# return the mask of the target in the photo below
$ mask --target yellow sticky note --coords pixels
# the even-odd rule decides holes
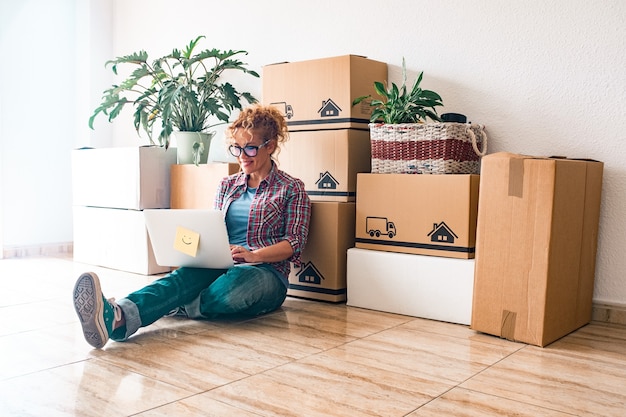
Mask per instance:
[[[195,257],[197,254],[200,236],[197,232],[178,226],[176,230],[176,234],[174,244],[174,249],[190,256]]]

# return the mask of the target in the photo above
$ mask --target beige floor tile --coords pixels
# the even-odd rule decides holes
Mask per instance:
[[[292,318],[292,322],[296,322],[300,326],[318,328],[321,321],[325,324],[324,328],[330,331],[340,332],[356,338],[362,337],[414,320],[412,317],[346,306],[345,304],[334,304],[319,302],[313,302],[296,298],[288,297],[282,309],[288,312],[297,311],[298,315]]]
[[[92,347],[85,343],[80,326],[76,323],[59,326],[32,331],[26,331],[0,337],[0,380],[40,371],[87,359],[91,356]]]
[[[621,325],[595,323],[586,326],[571,334],[549,345],[546,349],[550,351],[557,352],[563,355],[575,358],[578,357],[589,359],[593,358],[599,362],[603,362],[610,366],[618,366],[622,368],[626,368],[626,327]]]
[[[427,396],[411,395],[405,390],[395,391],[383,385],[352,378],[339,370],[328,372],[326,368],[297,364],[290,364],[283,367],[229,384],[204,394],[206,396],[263,416],[284,417],[317,417],[340,416],[352,417],[371,416],[384,416],[388,417],[403,416],[409,411],[416,408],[406,401],[410,397],[412,401],[419,404],[428,401]],[[370,391],[363,391],[364,386],[373,387],[375,384],[377,389]]]
[[[626,409],[626,366],[623,361],[623,355],[619,362],[607,359],[598,354],[586,356],[566,349],[564,345],[570,343],[566,338],[554,347],[540,348],[529,345],[462,384],[462,387],[472,390],[581,416],[618,416],[623,417]]]
[[[331,410],[334,414],[326,415],[356,415],[403,416],[446,391],[452,386],[483,370],[519,348],[515,343],[506,350],[500,346],[466,340],[458,337],[442,336],[430,333],[419,332],[399,326],[362,339],[356,340],[326,351],[268,371],[259,376],[249,378],[212,391],[208,395],[215,399],[226,396],[231,404],[250,410],[257,408],[267,410],[269,405],[262,402],[258,405],[244,396],[244,392],[254,391],[253,397],[263,398],[276,390],[293,392],[298,398],[297,405],[293,405],[289,415],[323,415]],[[314,410],[308,409],[311,403],[329,403]],[[278,409],[268,415],[282,415],[287,411]]]
[[[29,331],[48,328],[52,326],[60,324],[56,320],[56,312],[59,310],[65,310],[67,306],[59,305],[46,306],[43,301],[35,303],[27,303],[2,307],[2,315],[0,315],[0,336],[4,336]],[[48,312],[45,314],[41,313],[44,308]]]
[[[209,398],[205,395],[198,394],[180,401],[159,407],[136,415],[136,417],[259,417],[260,414],[246,411],[242,409],[224,403],[220,401]]]
[[[283,380],[290,385],[315,394],[320,397],[327,397],[332,403],[348,405],[352,408],[366,414],[371,413],[388,416],[405,414],[420,405],[428,401],[435,395],[446,389],[446,385],[418,373],[411,372],[399,367],[393,369],[383,366],[377,361],[366,361],[362,360],[346,361],[339,348],[266,372],[264,374],[277,380]]]
[[[214,331],[207,331],[201,336],[209,338],[218,339],[223,346],[227,346],[232,349],[241,349],[244,353],[253,352],[265,353],[275,355],[282,357],[289,361],[291,361],[320,352],[320,349],[309,345],[306,339],[291,338],[289,329],[281,328],[277,328],[271,325],[267,326],[264,317],[251,321],[218,329]]]
[[[201,342],[199,335],[185,335],[178,338],[170,340],[166,343],[157,339],[152,339],[153,343],[144,343],[140,345],[132,342],[121,343],[111,342],[102,350],[94,351],[94,355],[100,360],[114,366],[133,372],[140,373],[151,378],[185,389],[192,393],[196,394],[251,375],[251,371],[246,372],[245,361],[238,361],[232,351],[221,351]],[[252,358],[248,362],[250,369],[257,369],[252,367]]]
[[[329,349],[350,341],[355,340],[355,336],[350,336],[346,334],[346,326],[341,326],[332,320],[322,318],[316,322],[310,317],[310,313],[306,313],[298,312],[294,314],[287,311],[281,311],[269,316],[257,319],[266,327],[269,334],[281,334],[283,337],[296,342],[322,350]]]
[[[322,342],[303,331],[296,330],[288,324],[287,324],[283,315],[279,314],[274,317],[264,317],[242,323],[236,326],[224,327],[222,331],[235,335],[245,336],[245,344],[258,344],[260,348],[271,351],[279,351],[284,355],[289,357],[293,360],[317,353],[331,346],[336,346],[342,343],[344,339],[333,333],[325,333],[321,330],[314,333],[325,339]]]
[[[345,351],[345,360],[350,361],[362,358],[391,366],[396,366],[421,375],[428,375],[429,379],[443,381],[450,383],[459,383],[499,361],[518,350],[519,346],[515,344],[505,345],[486,343],[469,338],[412,330],[410,325],[403,325],[359,340],[341,347],[336,351]]]
[[[85,341],[71,302],[73,284],[82,271],[93,271],[99,274],[105,296],[120,298],[160,277],[139,275],[71,262],[69,258],[0,259],[0,416],[188,416],[353,416],[466,416],[470,417],[521,416],[626,416],[626,326],[592,323],[542,349],[473,331],[466,326],[296,298],[288,297],[281,309],[266,316],[250,319],[200,321],[174,317],[164,318],[138,332],[127,343],[109,342],[103,350],[92,349]]]
[[[211,322],[166,318],[158,322],[171,321],[181,323],[203,323],[211,329],[191,334],[183,334],[170,328],[155,329],[133,337],[123,343],[109,342],[104,350],[93,353],[99,358],[135,372],[139,372],[195,392],[201,392],[284,364],[304,356],[319,352],[319,350],[297,342],[286,339],[281,340],[273,334],[266,334],[262,319],[248,323],[233,323],[230,327],[222,323],[214,326]]]
[[[502,346],[508,348],[516,345],[518,349],[526,345],[525,344],[513,342],[505,339],[472,330],[469,326],[443,322],[433,320],[417,318],[401,326],[404,328],[420,331],[429,332],[449,336],[461,337],[470,340],[477,341]]]
[[[416,411],[406,417],[440,417],[444,416],[465,417],[504,417],[508,416],[521,417],[571,417],[572,414],[552,410],[514,401],[504,398],[493,396],[459,388],[455,388],[421,407]]]
[[[220,325],[214,322],[198,320],[191,320],[185,317],[165,317],[158,320],[149,326],[139,329],[132,337],[132,341],[137,344],[150,343],[158,338],[167,339],[174,339],[179,337],[184,334],[196,334],[210,330],[216,330],[220,328]]]
[[[130,415],[148,409],[160,406],[190,396],[189,392],[156,380],[115,367],[108,366],[100,361],[89,360],[67,365],[11,379],[0,381],[0,409],[3,416],[37,417],[46,416],[79,416],[84,417],[121,416]]]

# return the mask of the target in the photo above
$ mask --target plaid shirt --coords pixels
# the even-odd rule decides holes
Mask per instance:
[[[270,264],[287,279],[290,273],[290,261],[297,267],[301,267],[301,253],[307,240],[311,209],[311,202],[305,191],[303,182],[279,170],[274,163],[269,174],[259,185],[251,205],[248,223],[247,243],[251,250],[269,246],[284,240],[289,242],[293,250],[293,255],[287,260]],[[231,203],[241,197],[247,188],[247,175],[241,172],[223,178],[215,198],[214,209],[223,211],[224,217]]]

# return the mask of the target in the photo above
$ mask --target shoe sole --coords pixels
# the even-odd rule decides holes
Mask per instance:
[[[96,274],[89,272],[81,275],[76,282],[74,287],[73,296],[74,308],[81,322],[84,338],[89,344],[95,348],[102,348],[108,340],[108,333],[104,321],[103,313],[104,307],[103,298],[99,280]]]

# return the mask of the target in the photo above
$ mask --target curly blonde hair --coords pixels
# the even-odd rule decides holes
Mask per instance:
[[[263,142],[272,140],[276,140],[277,145],[284,143],[289,139],[288,127],[285,118],[279,110],[272,106],[267,106],[256,104],[243,109],[238,116],[229,126],[226,130],[226,136],[231,139],[237,130],[242,129],[251,136],[255,133],[260,136]],[[276,153],[280,153],[280,146],[276,146]]]

